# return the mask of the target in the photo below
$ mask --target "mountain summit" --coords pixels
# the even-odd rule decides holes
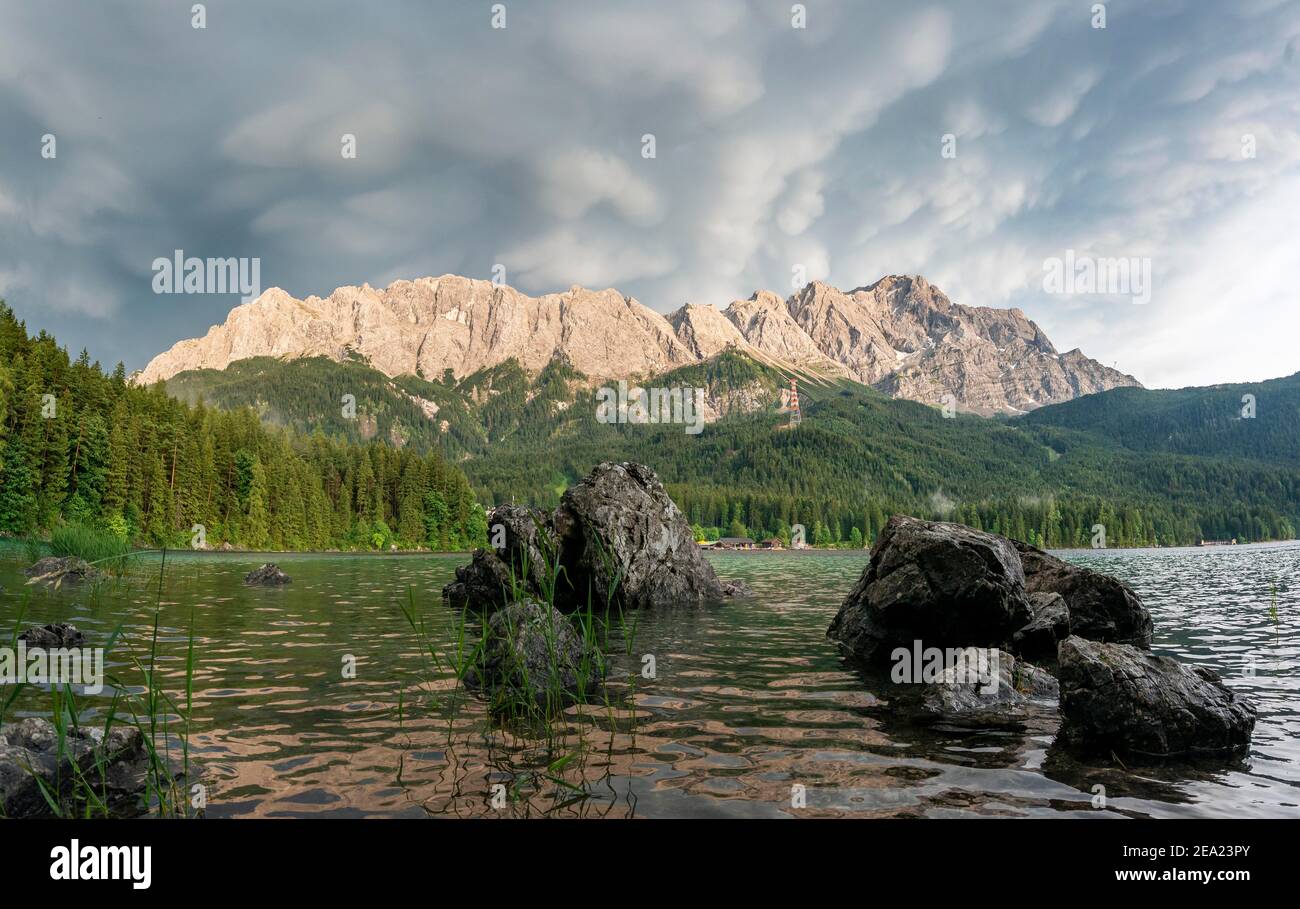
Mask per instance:
[[[961,408],[985,414],[1020,412],[1118,386],[1137,386],[1136,380],[1072,350],[1060,355],[1038,326],[1020,311],[958,305],[920,276],[891,276],[848,292],[815,281],[786,299],[764,290],[724,308],[688,304],[665,316],[616,291],[581,289],[535,297],[489,281],[447,275],[394,282],[382,290],[365,285],[339,287],[327,297],[295,298],[277,287],[232,310],[224,324],[212,327],[204,337],[182,341],[153,359],[137,379],[148,384],[193,369],[223,369],[234,361],[260,356],[345,358],[359,354],[384,375],[440,378],[448,368],[458,378],[514,358],[527,370],[538,371],[559,356],[593,380],[647,377],[708,359],[730,347],[786,368],[851,379],[900,397],[938,405],[950,393]]]

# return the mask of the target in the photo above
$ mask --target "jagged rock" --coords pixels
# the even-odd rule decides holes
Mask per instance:
[[[599,609],[615,605],[627,608],[682,605],[751,594],[743,583],[722,584],[695,542],[690,528],[652,470],[640,464],[604,462],[567,491],[551,517],[517,506],[498,506],[489,517],[489,534],[499,528],[501,548],[476,550],[469,565],[457,568],[455,581],[443,588],[450,605],[496,609],[523,595],[546,601],[548,587],[554,586],[554,604],[562,608],[584,608],[590,602]]]
[[[106,578],[106,574],[93,566],[89,565],[85,560],[72,556],[61,557],[47,556],[25,569],[24,573],[29,579],[26,583],[58,587],[66,583],[75,584],[86,582],[97,582]]]
[[[563,597],[578,605],[586,605],[588,594],[597,606],[621,605],[628,608],[665,607],[722,599],[726,594],[710,563],[703,557],[686,520],[651,469],[641,464],[603,462],[579,483],[566,490],[554,514],[553,525],[560,549],[567,584],[562,585]]]
[[[465,685],[490,691],[496,707],[506,709],[524,702],[546,707],[555,707],[596,691],[603,672],[603,658],[595,643],[585,641],[568,618],[552,607],[530,600],[513,603],[492,613],[488,620],[484,650],[464,674]]]
[[[62,755],[59,746],[59,734],[47,719],[29,717],[0,729],[0,815],[11,818],[50,817],[53,813],[41,790],[42,782],[50,793],[56,793],[66,813],[73,813],[78,801],[73,764],[114,816],[135,816],[143,813],[149,759],[139,730],[133,727],[114,726],[105,741],[102,728],[74,727],[66,730]]]
[[[515,577],[539,589],[544,585],[548,571],[552,570],[559,548],[551,527],[551,515],[524,506],[502,505],[493,509],[488,516],[489,540],[498,537],[502,545],[495,548],[498,554],[512,569]]]
[[[63,623],[55,623],[42,626],[34,626],[18,635],[18,639],[27,643],[29,647],[40,647],[48,649],[57,649],[78,648],[84,646],[86,640],[84,634],[71,624]]]
[[[474,551],[470,565],[456,568],[456,580],[444,588],[444,595],[454,607],[497,608],[511,602],[517,591],[538,596],[546,588],[548,572],[552,571],[558,548],[551,526],[551,516],[538,510],[508,504],[495,507],[487,516],[489,540],[498,545]]]
[[[1026,588],[1030,593],[1058,593],[1064,598],[1069,611],[1070,633],[1088,639],[1132,644],[1144,648],[1150,648],[1153,628],[1151,616],[1135,592],[1116,578],[1083,567],[1070,564],[1028,544],[1015,542],[1024,571]]]
[[[927,647],[1000,646],[1032,619],[1020,563],[1014,548],[1004,538],[957,524],[933,522],[897,515],[889,520],[872,550],[870,562],[839,610],[827,633],[849,658],[867,663],[884,661],[896,646],[910,647],[917,640]]]
[[[731,598],[746,598],[754,596],[752,590],[744,581],[736,580],[737,581],[722,582],[722,592],[724,597]]]
[[[266,563],[245,576],[244,583],[250,586],[280,586],[292,583],[292,579],[274,563]]]
[[[966,410],[1015,413],[1137,381],[1075,351],[1059,354],[1038,326],[1019,311],[957,305],[921,276],[891,276],[846,292],[815,281],[786,299],[764,290],[719,312],[711,306],[686,306],[667,317],[614,290],[594,291],[579,287],[534,298],[493,282],[446,275],[393,282],[386,288],[344,286],[324,298],[295,299],[280,288],[270,288],[253,301],[232,310],[223,325],[212,327],[204,337],[182,341],[153,359],[135,380],[146,385],[194,369],[223,369],[233,361],[255,357],[327,357],[340,361],[359,354],[385,375],[440,375],[449,367],[458,378],[515,358],[525,370],[537,372],[559,357],[594,381],[658,374],[707,359],[729,346],[754,353],[757,359],[851,378],[896,396],[936,404],[952,393]]]
[[[963,649],[960,656],[945,668],[939,680],[922,686],[917,713],[917,718],[959,723],[965,725],[992,726],[1021,722],[1033,708],[1049,710],[1055,706],[1059,693],[1058,681],[1049,673],[1005,651],[973,647]]]
[[[1023,656],[1054,658],[1060,641],[1069,636],[1071,630],[1069,610],[1063,597],[1056,593],[1029,593],[1028,599],[1032,616],[1031,620],[1014,634],[1012,640],[1013,650]]]
[[[1072,635],[1060,644],[1058,654],[1062,724],[1057,742],[1078,751],[1142,758],[1229,753],[1248,746],[1256,717],[1254,705],[1225,686],[1219,676],[1207,667],[1188,667],[1169,657],[1155,655],[1131,645],[1099,642]]]
[[[469,565],[456,567],[454,581],[443,587],[443,594],[449,605],[458,608],[469,607],[492,610],[509,603],[513,582],[508,564],[492,549],[476,549],[473,554]]]

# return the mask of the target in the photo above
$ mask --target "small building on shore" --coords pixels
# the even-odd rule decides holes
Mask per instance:
[[[722,537],[717,542],[714,548],[721,549],[746,550],[755,548],[755,542],[752,538],[744,537]]]

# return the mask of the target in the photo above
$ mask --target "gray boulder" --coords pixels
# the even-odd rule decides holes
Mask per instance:
[[[292,583],[292,579],[274,563],[266,563],[245,576],[244,583],[249,586],[281,586]]]
[[[1001,646],[1032,619],[1018,554],[1006,539],[957,524],[925,521],[898,515],[889,520],[872,550],[870,561],[829,627],[828,636],[837,641],[847,657],[865,663],[878,663],[888,658],[894,648],[921,641],[925,647]]]
[[[510,603],[517,592],[540,596],[549,581],[548,575],[553,569],[557,547],[547,514],[524,506],[502,505],[493,509],[487,516],[489,539],[500,542],[501,546],[475,550],[470,564],[456,568],[456,580],[444,587],[444,597],[455,607],[472,606],[479,608],[495,609]]]
[[[491,693],[494,707],[500,710],[534,706],[552,709],[596,692],[603,674],[603,658],[596,644],[584,640],[567,617],[552,607],[530,600],[513,603],[492,613],[488,619],[484,647],[464,673],[463,680],[468,687]]]
[[[82,559],[72,556],[59,557],[47,556],[25,569],[24,573],[29,579],[26,584],[40,584],[57,588],[65,584],[76,584],[101,581],[107,577],[106,573],[92,566]]]
[[[520,506],[499,506],[489,514],[489,535],[497,528],[500,547],[476,550],[469,565],[457,568],[456,580],[444,587],[444,597],[453,605],[500,608],[521,596],[550,601],[562,608],[584,608],[589,602],[598,607],[642,608],[692,604],[750,595],[744,583],[722,584],[695,542],[689,526],[652,470],[640,464],[604,462],[566,492],[551,517]]]
[[[1073,635],[1061,643],[1058,652],[1062,723],[1058,741],[1073,750],[1105,754],[1110,752],[1135,758],[1224,753],[1248,747],[1256,716],[1255,706],[1226,687],[1216,673],[1205,667],[1188,667],[1169,657],[1155,655],[1131,645],[1092,641]]]
[[[565,593],[576,605],[585,605],[590,591],[591,601],[598,606],[620,605],[629,608],[666,607],[722,599],[727,595],[711,564],[703,556],[684,517],[651,469],[640,464],[604,462],[564,493],[552,519],[568,581]]]
[[[48,649],[55,649],[78,648],[85,645],[85,635],[71,624],[63,623],[55,623],[42,626],[34,626],[18,635],[18,639],[33,647],[40,647]]]
[[[144,800],[149,761],[139,730],[133,727],[114,726],[106,740],[102,729],[79,727],[66,730],[62,754],[59,745],[59,734],[47,719],[29,717],[0,729],[0,815],[11,818],[50,817],[54,814],[42,791],[42,786],[55,797],[65,815],[77,813],[82,806],[85,786],[74,782],[80,779],[92,787],[96,797],[103,800],[111,816],[137,816],[145,812]]]
[[[1012,647],[1015,652],[1027,657],[1055,659],[1059,642],[1069,636],[1071,630],[1069,610],[1063,597],[1057,593],[1040,593],[1028,594],[1032,618],[1027,624],[1015,632],[1012,639]]]
[[[938,680],[922,686],[917,712],[918,718],[975,726],[1000,726],[1022,722],[1035,709],[1054,710],[1059,693],[1058,681],[1049,673],[1005,651],[979,648],[964,648],[960,658],[946,668]]]
[[[1026,589],[1031,593],[1057,593],[1063,597],[1069,610],[1070,633],[1093,640],[1131,644],[1146,649],[1150,647],[1153,628],[1151,616],[1135,592],[1118,579],[1083,567],[1070,564],[1028,544],[1015,542],[1024,571]]]

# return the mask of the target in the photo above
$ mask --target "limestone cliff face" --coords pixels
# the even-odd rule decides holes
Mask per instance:
[[[766,362],[850,378],[898,396],[935,404],[951,393],[961,408],[981,413],[1016,412],[1137,381],[1073,351],[1059,355],[1042,331],[1020,311],[958,306],[920,276],[891,276],[848,293],[815,281],[787,299],[765,291],[720,310],[708,305],[687,305],[665,317],[615,290],[593,291],[581,288],[534,298],[492,282],[447,275],[394,283],[385,289],[343,286],[324,298],[296,299],[277,287],[231,312],[224,324],[212,327],[204,337],[180,342],[152,360],[136,380],[149,383],[192,369],[221,369],[234,361],[256,356],[324,356],[339,359],[358,353],[386,375],[417,374],[434,379],[450,368],[458,378],[514,357],[525,369],[538,370],[560,355],[593,380],[649,376],[712,357],[730,346]]]
[[[489,281],[444,276],[397,282],[382,290],[367,285],[340,287],[324,298],[295,299],[277,287],[232,311],[224,324],[212,327],[203,338],[181,342],[151,361],[138,379],[146,384],[190,369],[221,368],[236,360],[256,356],[325,356],[340,360],[352,351],[367,358],[376,369],[390,376],[412,374],[439,378],[448,367],[459,377],[515,357],[525,369],[538,370],[560,354],[588,376],[603,378],[655,373],[699,361],[676,336],[666,317],[613,290],[592,291],[576,287],[567,292],[534,298]]]

